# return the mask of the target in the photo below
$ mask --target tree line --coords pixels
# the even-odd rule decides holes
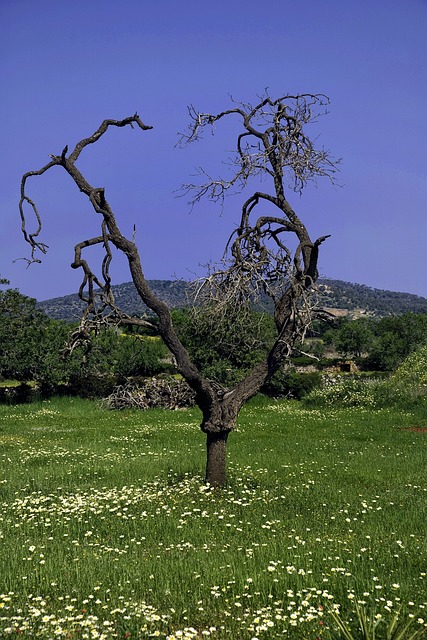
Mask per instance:
[[[379,319],[366,317],[353,320],[341,319],[335,328],[319,328],[323,349],[333,346],[340,355],[354,359],[363,370],[390,372],[395,370],[417,347],[426,342],[427,338],[427,314],[408,312],[401,315],[384,317]]]
[[[152,376],[164,371],[167,367],[165,360],[168,352],[161,341],[125,334],[117,328],[109,328],[98,332],[90,337],[90,341],[85,345],[78,346],[70,352],[68,345],[71,333],[76,329],[76,324],[51,319],[36,307],[36,300],[22,294],[16,289],[6,288],[0,292],[0,375],[3,380],[13,380],[36,383],[41,393],[47,395],[63,392],[85,396],[101,396],[110,391],[112,387],[130,376]],[[0,284],[7,286],[7,280],[1,280]]]
[[[79,346],[71,352],[67,351],[68,338],[77,325],[61,320],[53,320],[36,307],[36,301],[9,287],[7,280],[0,280],[3,289],[0,294],[0,375],[2,379],[36,383],[42,394],[66,393],[92,397],[108,395],[115,385],[126,383],[130,378],[142,378],[175,372],[173,359],[164,344],[146,329],[136,328],[124,332],[122,328],[109,327],[98,331],[85,346]],[[305,344],[296,344],[290,364],[275,374],[262,391],[274,395],[288,395],[299,398],[320,382],[319,374],[295,372],[296,366],[313,365],[319,372],[342,358],[351,358],[365,371],[393,372],[409,354],[427,339],[427,314],[407,313],[399,316],[380,318],[340,319],[333,324],[323,321],[314,321]],[[238,383],[250,369],[264,358],[274,337],[274,322],[272,316],[253,311],[251,323],[243,316],[229,314],[221,321],[209,322],[209,316],[183,309],[172,312],[177,333],[196,364],[207,378],[229,388]]]

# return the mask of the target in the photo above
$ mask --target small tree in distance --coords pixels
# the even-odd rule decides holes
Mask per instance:
[[[275,335],[265,358],[259,362],[230,390],[214,384],[195,366],[176,333],[169,308],[153,294],[144,276],[138,249],[133,239],[126,238],[120,230],[116,217],[107,201],[104,188],[93,188],[75,165],[85,147],[97,142],[111,127],[137,126],[144,131],[151,129],[137,114],[121,120],[104,120],[98,130],[78,143],[69,155],[67,147],[40,170],[26,173],[22,178],[20,207],[23,235],[32,248],[31,261],[38,261],[37,252],[45,253],[48,247],[38,239],[43,225],[36,205],[27,194],[27,179],[32,176],[40,176],[54,166],[62,166],[82,193],[88,197],[96,213],[102,215],[100,236],[86,239],[76,245],[73,269],[82,268],[83,278],[79,294],[86,304],[77,338],[85,340],[91,328],[102,322],[109,322],[141,325],[157,331],[175,358],[178,370],[196,394],[196,402],[203,415],[201,428],[206,435],[207,447],[206,481],[215,486],[223,486],[226,479],[226,442],[241,409],[291,356],[296,341],[303,338],[310,319],[309,297],[318,277],[317,263],[320,246],[328,235],[312,240],[306,227],[287,200],[286,189],[301,193],[308,181],[324,176],[333,179],[338,165],[325,150],[317,148],[306,132],[307,126],[323,113],[329,101],[325,96],[312,94],[286,95],[274,100],[267,94],[255,105],[234,102],[232,108],[215,115],[200,113],[190,106],[190,127],[180,140],[183,145],[196,141],[204,130],[227,118],[237,117],[241,126],[229,177],[214,179],[202,170],[203,184],[186,184],[184,190],[189,193],[193,204],[206,197],[214,201],[222,200],[229,191],[246,188],[251,178],[267,178],[271,184],[271,192],[255,190],[243,203],[239,225],[231,235],[222,262],[216,267],[211,267],[205,279],[198,283],[198,304],[208,309],[206,316],[215,323],[228,314],[244,314],[262,293],[270,297],[274,306]],[[134,284],[142,300],[157,315],[157,321],[127,316],[115,305],[109,269],[112,257],[111,244],[126,255]],[[82,255],[84,250],[97,245],[104,246],[105,252],[101,275],[97,276]],[[27,231],[25,206],[34,214],[37,225],[33,233]]]

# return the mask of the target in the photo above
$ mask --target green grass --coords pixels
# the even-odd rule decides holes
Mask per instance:
[[[237,430],[229,438],[229,480],[225,491],[211,491],[203,484],[205,445],[197,411],[108,412],[89,401],[66,398],[30,405],[0,407],[0,637],[85,638],[211,637],[240,639],[285,637],[303,639],[340,637],[331,611],[337,610],[350,628],[357,624],[357,601],[371,617],[378,615],[378,635],[398,608],[403,622],[414,616],[414,628],[421,630],[427,618],[426,470],[427,432],[409,430],[427,427],[426,413],[360,409],[308,409],[295,402],[276,402],[260,397],[243,409]]]

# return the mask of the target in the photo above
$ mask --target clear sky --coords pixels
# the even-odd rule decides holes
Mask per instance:
[[[29,195],[37,201],[44,220],[44,241],[51,247],[42,265],[27,266],[15,259],[29,254],[20,232],[18,205],[21,174],[44,165],[54,155],[95,131],[104,118],[120,119],[137,112],[153,131],[114,129],[96,145],[86,149],[78,164],[94,187],[104,187],[123,230],[131,234],[134,223],[146,276],[153,279],[190,278],[205,264],[220,257],[225,241],[239,218],[239,197],[229,198],[222,216],[217,208],[202,203],[190,213],[185,199],[176,199],[175,190],[190,179],[195,167],[205,165],[221,174],[221,160],[233,146],[232,128],[218,126],[218,135],[182,150],[175,148],[178,133],[188,126],[187,105],[193,104],[202,111],[217,112],[229,107],[230,98],[252,102],[267,86],[272,97],[296,92],[323,92],[331,98],[330,113],[318,123],[319,142],[342,160],[338,189],[325,180],[300,195],[289,194],[290,202],[305,221],[312,236],[333,234],[322,246],[320,275],[381,288],[427,296],[426,272],[427,134],[427,0],[215,0],[150,0],[0,0],[0,193],[1,237],[0,274],[23,293],[41,300],[74,292],[79,286],[79,274],[70,269],[75,243],[98,232],[99,221],[70,179],[58,168],[29,184]],[[112,274],[117,284],[131,280],[124,261],[118,260]]]

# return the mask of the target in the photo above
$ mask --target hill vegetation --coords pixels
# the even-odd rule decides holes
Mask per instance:
[[[399,315],[409,312],[418,313],[427,313],[427,299],[413,294],[377,289],[361,284],[356,284],[334,279],[323,279],[318,281],[319,295],[319,304],[323,306],[346,310],[353,312],[359,309],[376,316]]]
[[[365,285],[354,284],[338,280],[322,279],[317,282],[319,291],[318,298],[319,306],[327,308],[346,311],[349,317],[365,313],[374,316],[398,315],[409,312],[420,313],[427,313],[427,299],[413,294],[402,293],[372,288]],[[188,305],[189,298],[191,294],[191,283],[181,280],[152,280],[148,283],[155,294],[172,308],[182,308]],[[38,303],[38,307],[50,318],[71,321],[79,320],[83,306],[76,293],[61,297],[49,299]],[[139,297],[132,282],[112,286],[118,306],[128,314],[139,315],[147,314],[148,310]]]

